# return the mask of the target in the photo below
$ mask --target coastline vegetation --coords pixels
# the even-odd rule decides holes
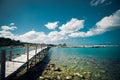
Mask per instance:
[[[13,40],[9,38],[6,38],[0,37],[0,47],[9,46],[13,45],[14,46],[19,46],[17,45],[22,46],[24,45],[24,42],[20,42],[19,40]]]
[[[50,47],[56,46],[52,44],[48,44],[42,43],[41,44],[39,43],[35,43],[21,42],[20,40],[16,40],[8,38],[0,37],[0,47],[5,47],[14,46],[18,47],[16,46],[25,46],[25,44],[29,44],[29,46],[34,46],[35,44],[40,44],[42,46],[52,46]]]

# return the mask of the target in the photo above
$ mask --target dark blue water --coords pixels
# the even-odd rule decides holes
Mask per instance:
[[[67,75],[73,74],[77,72],[78,72],[83,75],[88,79],[93,80],[120,80],[120,47],[107,47],[105,48],[51,48],[50,50],[51,58],[51,62],[56,64],[57,66],[62,68],[66,72],[68,72],[64,74]],[[62,67],[63,66],[67,66],[68,70],[68,71]]]

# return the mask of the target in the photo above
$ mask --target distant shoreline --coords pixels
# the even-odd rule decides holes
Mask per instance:
[[[62,48],[100,48],[113,47],[120,47],[120,45],[90,45],[92,46],[88,45],[84,45],[86,46],[57,46],[55,47]]]

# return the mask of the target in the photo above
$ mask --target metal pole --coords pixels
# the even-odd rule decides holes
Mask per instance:
[[[6,57],[5,59],[6,53],[6,51],[5,50],[1,50],[0,53],[0,80],[5,80],[5,61]]]

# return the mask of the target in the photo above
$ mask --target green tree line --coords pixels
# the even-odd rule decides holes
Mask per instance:
[[[0,46],[7,46],[14,45],[12,46],[24,45],[24,43],[23,43],[18,40],[13,40],[9,38],[6,38],[0,37]]]

